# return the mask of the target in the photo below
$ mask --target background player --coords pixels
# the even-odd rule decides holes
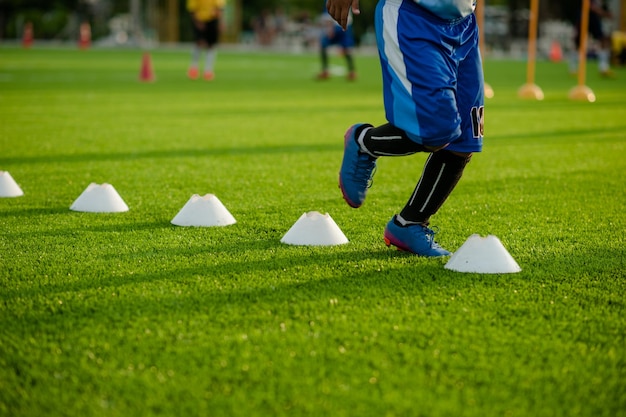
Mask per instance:
[[[347,80],[356,80],[356,74],[353,56],[354,39],[352,29],[352,18],[350,14],[345,30],[333,20],[331,16],[325,13],[320,17],[322,28],[320,40],[320,54],[322,70],[318,75],[316,79],[323,80],[330,79],[328,50],[330,46],[335,45],[341,47],[343,55],[346,61],[348,73]]]
[[[219,35],[223,28],[223,22],[222,17],[225,0],[187,0],[187,9],[189,12],[192,20],[194,37],[195,42],[192,52],[191,64],[188,70],[188,77],[196,80],[199,76],[199,63],[201,50],[206,48],[206,55],[204,65],[204,79],[209,81],[214,79],[214,67],[216,56],[216,46],[219,40]]]
[[[613,16],[602,1],[596,0],[590,0],[589,19],[588,33],[599,43],[599,50],[597,51],[598,65],[598,70],[602,76],[609,77],[613,75],[610,66],[611,40],[609,36],[605,34],[603,27],[603,19],[609,19]],[[580,46],[581,18],[582,11],[579,5],[575,23],[576,30],[574,42],[576,47],[571,56],[570,63],[570,73],[576,73],[578,66],[578,51]]]

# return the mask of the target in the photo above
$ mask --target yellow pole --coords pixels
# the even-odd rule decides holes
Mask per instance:
[[[528,50],[527,73],[527,78],[526,82],[518,91],[519,98],[541,100],[544,98],[543,90],[534,83],[535,79],[536,55],[536,49],[538,18],[539,0],[531,0],[529,20]]]
[[[479,27],[479,48],[482,60],[485,56],[484,29],[484,18],[485,14],[484,12],[486,0],[481,1],[477,2],[476,11],[477,22]],[[486,98],[491,98],[494,96],[494,92],[492,88],[489,84],[485,82],[484,85],[484,94]]]
[[[578,85],[584,85],[586,77],[586,60],[588,40],[589,20],[590,3],[589,0],[582,0],[582,10],[580,30],[579,61]]]
[[[596,98],[595,95],[591,89],[585,85],[586,73],[586,61],[588,37],[589,22],[590,0],[582,0],[582,5],[580,31],[580,41],[578,55],[579,64],[578,71],[578,84],[569,92],[569,98],[575,100],[580,100],[594,102]]]
[[[536,44],[537,32],[538,4],[538,0],[531,0],[531,9],[529,17],[528,51],[527,72],[527,83],[530,84],[534,83],[535,79],[536,59]]]
[[[168,0],[167,5],[167,42],[179,42],[179,15],[178,0]]]

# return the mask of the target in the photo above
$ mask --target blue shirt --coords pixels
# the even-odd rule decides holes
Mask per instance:
[[[477,0],[414,0],[416,4],[417,4],[443,19],[449,20],[456,19],[467,16],[474,12]]]

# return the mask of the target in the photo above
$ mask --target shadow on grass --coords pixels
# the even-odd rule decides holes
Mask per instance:
[[[549,130],[541,132],[534,132],[533,136],[544,136],[546,139],[562,137],[570,137],[585,138],[591,135],[596,135],[599,133],[607,133],[611,132],[618,133],[622,133],[626,130],[626,126],[614,126],[616,127],[604,128],[600,130],[596,128],[582,129],[575,128],[569,129]],[[529,132],[525,130],[521,130],[514,134],[509,133],[500,135],[494,135],[493,138],[508,139],[527,139],[529,135]]]
[[[284,145],[239,147],[202,149],[195,148],[191,149],[157,150],[134,152],[114,152],[106,153],[102,152],[94,153],[47,155],[16,157],[8,157],[0,158],[0,165],[30,164],[45,163],[72,163],[90,161],[115,161],[168,158],[188,158],[232,155],[249,155],[317,152],[336,151],[341,150],[341,144],[338,140],[337,144],[296,144]]]
[[[342,306],[361,305],[367,311],[372,303],[377,304],[389,299],[438,292],[441,286],[446,287],[453,277],[439,277],[443,268],[438,262],[424,262],[417,266],[404,266],[404,273],[390,272],[360,271],[351,266],[337,272],[337,276],[291,278],[281,268],[295,263],[304,267],[319,262],[353,262],[353,253],[313,257],[303,255],[281,260],[271,270],[276,279],[259,282],[248,282],[246,277],[237,278],[237,273],[249,269],[266,269],[262,262],[248,263],[244,261],[224,264],[212,269],[209,276],[203,268],[195,267],[143,274],[125,274],[113,284],[105,278],[70,284],[55,288],[58,293],[46,291],[45,300],[37,301],[19,315],[19,324],[24,328],[41,327],[47,324],[56,325],[60,321],[71,324],[73,331],[94,326],[129,326],[130,322],[146,317],[164,316],[167,321],[193,318],[212,321],[205,324],[210,327],[228,326],[228,323],[251,323],[263,319],[256,314],[260,311],[289,311],[295,308],[299,311],[325,311],[338,303]],[[364,251],[359,259],[389,259],[388,250]],[[31,291],[15,291],[13,297],[21,298]],[[2,296],[6,307],[12,305],[11,297]],[[212,281],[220,279],[219,286]],[[37,294],[41,296],[41,288]]]
[[[68,154],[10,157],[0,157],[0,166],[5,165],[63,163],[75,163],[101,161],[128,161],[144,159],[179,158],[189,158],[219,156],[227,156],[273,154],[341,151],[342,145],[339,141],[333,144],[300,144],[257,146],[226,147],[222,148],[155,150],[144,151],[83,153],[77,154]],[[582,129],[574,128],[563,130],[536,132],[535,135],[543,134],[546,138],[564,137],[583,137],[599,133],[597,128]],[[508,139],[528,138],[528,132],[524,131],[517,134],[507,134],[498,137]],[[603,129],[602,132],[613,132],[620,133],[624,131],[624,125]]]
[[[17,207],[13,209],[4,210],[0,210],[0,217],[27,217],[48,215],[52,215],[65,214],[69,212],[69,207],[56,207],[42,208],[44,207],[36,208],[23,208]]]
[[[19,208],[4,210],[0,210],[0,218],[17,218],[24,223],[46,225],[46,228],[39,227],[35,229],[29,228],[16,230],[8,229],[0,230],[0,236],[15,241],[24,238],[29,239],[51,237],[61,240],[63,239],[80,237],[86,233],[122,233],[156,230],[166,230],[175,228],[170,221],[166,220],[139,221],[136,215],[127,212],[123,213],[87,213],[72,211],[65,205],[64,207],[39,208]],[[67,223],[71,216],[73,224],[70,228]]]
[[[280,243],[278,239],[257,239],[239,240],[230,244],[225,244],[213,235],[214,242],[201,243],[193,242],[191,247],[146,250],[138,252],[130,248],[124,253],[111,252],[100,257],[105,262],[98,264],[92,271],[87,265],[85,270],[90,272],[89,276],[76,279],[80,271],[72,271],[70,282],[64,278],[44,285],[46,297],[59,293],[90,291],[131,286],[142,284],[159,284],[187,287],[191,285],[200,287],[198,294],[209,298],[219,291],[211,287],[216,280],[221,282],[220,286],[233,287],[228,298],[240,293],[247,293],[246,297],[263,297],[263,293],[271,293],[287,289],[291,286],[312,286],[322,291],[360,293],[368,281],[377,282],[383,277],[397,276],[399,271],[407,266],[416,270],[408,269],[399,275],[431,281],[443,272],[443,260],[421,258],[381,246],[377,249],[362,250],[347,246],[335,247],[319,247],[291,246]],[[41,286],[31,286],[3,291],[3,298],[40,296],[43,290]],[[129,267],[123,271],[115,271],[114,267],[107,273],[107,266],[120,263]],[[158,223],[147,223],[139,227],[150,228],[165,228],[170,226]],[[140,265],[145,271],[138,271],[134,266]],[[70,235],[75,232],[67,231]]]

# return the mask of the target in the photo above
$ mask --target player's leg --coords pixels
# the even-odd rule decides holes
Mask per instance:
[[[462,39],[461,44],[453,45],[454,37],[448,37],[450,27],[440,33],[440,43],[436,43],[425,34],[423,41],[450,46],[456,55],[449,55],[436,48],[428,48],[418,44],[418,49],[409,49],[416,44],[403,41],[402,33],[398,30],[400,49],[404,50],[406,69],[404,74],[394,71],[392,75],[401,79],[404,75],[410,83],[410,90],[414,112],[400,112],[396,107],[386,106],[388,114],[402,125],[410,138],[426,146],[440,146],[445,142],[450,142],[445,148],[431,154],[427,160],[422,174],[411,196],[402,211],[391,219],[386,227],[384,236],[387,244],[424,256],[444,256],[450,253],[437,245],[433,238],[434,232],[428,228],[430,217],[436,213],[456,186],[473,151],[479,151],[482,141],[475,138],[473,131],[480,132],[482,119],[483,91],[482,70],[478,49],[478,34],[474,15],[456,25],[457,39]],[[414,27],[417,23],[411,20],[423,17],[418,11],[407,23]],[[430,24],[429,33],[437,33],[437,27]],[[472,117],[481,117],[478,122],[472,121]],[[398,100],[398,94],[389,101]],[[434,97],[436,101],[428,101],[429,97]],[[407,100],[406,96],[399,95],[401,99]],[[429,64],[420,66],[420,62]],[[399,23],[404,23],[401,17]],[[415,37],[415,31],[410,36]]]
[[[388,123],[374,128],[371,124],[357,124],[350,127],[344,136],[344,155],[339,177],[339,184],[345,200],[351,207],[356,208],[361,206],[366,196],[367,190],[371,186],[377,158],[381,156],[404,156],[424,151],[431,151],[428,148],[409,139],[405,132]]]
[[[580,23],[579,21],[575,27],[575,32],[573,38],[573,47],[569,54],[568,67],[570,74],[575,75],[578,71],[579,59],[580,37]]]
[[[199,64],[200,56],[202,45],[202,33],[201,29],[197,26],[195,20],[192,24],[194,41],[192,48],[190,65],[188,69],[188,77],[191,79],[197,79],[199,75]]]
[[[325,32],[320,39],[320,49],[319,54],[320,52],[321,72],[315,77],[319,80],[326,80],[330,78],[329,67],[328,47],[332,44],[330,37]]]
[[[344,137],[344,155],[339,177],[339,184],[344,198],[351,207],[357,208],[361,206],[366,196],[376,165],[376,159],[380,156],[398,156],[410,154],[427,149],[408,135],[407,131],[394,123],[396,111],[403,114],[414,113],[411,117],[397,118],[403,121],[405,126],[411,126],[416,130],[420,129],[415,118],[415,105],[404,65],[403,57],[393,23],[398,21],[400,3],[380,1],[377,6],[375,25],[379,55],[383,76],[383,93],[386,116],[392,116],[389,123],[375,128],[369,124],[358,124],[349,128]],[[424,83],[428,85],[429,81],[424,79]]]
[[[356,71],[353,54],[354,40],[351,24],[346,30],[341,33],[341,37],[340,42],[343,50],[344,58],[346,59],[347,71],[348,69],[347,79],[351,81],[356,79]]]
[[[465,58],[459,61],[458,66],[456,97],[456,103],[461,120],[460,129],[460,136],[443,149],[431,154],[427,160],[421,177],[413,193],[398,217],[399,224],[419,224],[428,225],[430,217],[436,213],[454,189],[462,175],[466,165],[469,161],[473,152],[480,152],[482,148],[484,105],[484,88],[482,66],[478,49],[468,43]],[[461,53],[465,48],[458,48]]]
[[[358,207],[363,203],[379,156],[400,156],[422,151],[431,151],[445,146],[451,139],[459,136],[461,120],[457,109],[453,90],[455,85],[455,74],[450,71],[442,72],[436,68],[451,68],[448,58],[442,56],[432,45],[437,39],[430,38],[430,32],[437,29],[426,28],[424,38],[412,38],[399,41],[402,31],[382,30],[386,21],[398,22],[400,4],[396,2],[380,2],[377,8],[376,30],[383,76],[383,85],[386,116],[392,122],[375,128],[367,124],[354,125],[345,133],[344,154],[339,181],[344,198],[351,207]],[[406,26],[411,36],[415,33],[413,27],[428,26],[415,20],[422,16],[414,15],[398,24]],[[411,50],[417,46],[418,51],[429,51],[418,56]],[[437,115],[437,124],[432,115]],[[404,65],[409,60],[412,65]]]
[[[343,49],[343,53],[346,60],[347,69],[348,71],[347,76],[348,81],[352,81],[356,79],[356,73],[353,55],[352,51],[354,50],[350,47]]]
[[[362,137],[373,126],[369,124],[355,124],[348,129],[344,136],[344,151],[343,158],[339,174],[339,185],[344,199],[351,207],[356,208],[360,207],[364,202],[368,188],[371,186],[371,180],[375,170],[377,158],[362,149],[359,143],[362,142]]]
[[[601,75],[606,76],[611,76],[612,74],[610,67],[610,42],[604,34],[602,26],[602,20],[597,14],[591,13],[589,21],[589,32],[593,39],[597,40],[600,46],[597,52],[598,62],[598,69]]]
[[[214,70],[217,53],[217,46],[219,39],[219,19],[214,19],[206,23],[204,34],[204,40],[207,46],[207,49],[204,66],[204,79],[208,81],[214,80],[215,72]]]
[[[416,142],[409,138],[405,131],[389,123],[375,127],[369,126],[364,126],[362,134],[357,134],[356,137],[361,151],[366,153],[375,158],[383,156],[404,156],[411,155],[418,152],[428,152],[432,150],[423,145]]]

